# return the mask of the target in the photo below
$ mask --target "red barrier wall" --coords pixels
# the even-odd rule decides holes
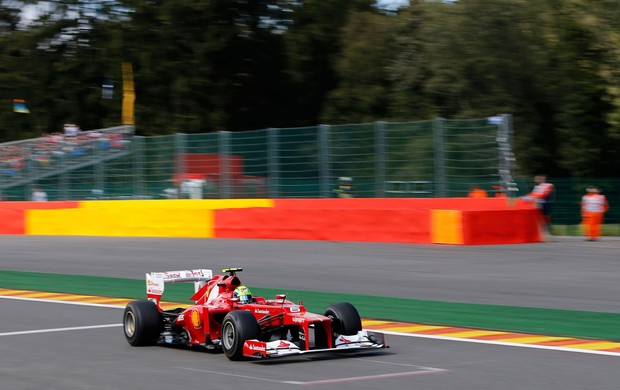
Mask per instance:
[[[430,243],[430,210],[364,210],[342,209],[285,209],[276,207],[271,209],[257,208],[240,210],[236,209],[215,210],[215,238],[254,238],[320,240],[386,242]]]
[[[433,243],[432,229],[443,229],[444,226],[431,226],[431,210],[458,210],[463,216],[453,228],[462,233],[463,240],[456,243],[465,245],[540,242],[535,210],[528,204],[504,198],[435,198],[413,199],[379,198],[354,198],[350,199],[276,199],[273,208],[234,210],[236,209],[217,210],[215,214],[215,237],[222,238],[292,239],[383,242]]]
[[[8,209],[0,208],[0,234],[15,235],[21,235],[25,233],[25,211],[17,209]]]
[[[0,209],[30,210],[51,209],[58,209],[79,208],[79,201],[54,201],[44,202],[22,201],[10,201],[8,202],[0,202]]]
[[[520,209],[518,210],[496,210],[474,211],[464,211],[462,227],[463,231],[463,244],[468,245],[493,244],[511,244],[522,243],[541,242],[541,236],[539,230],[538,219],[538,211],[534,209]]]
[[[537,220],[537,211],[529,204],[501,198],[398,199],[394,198],[372,199],[355,198],[351,199],[278,199],[264,207],[219,209],[214,211],[214,237],[226,238],[291,239],[382,242],[463,244],[467,245],[524,243],[541,241]],[[80,202],[62,201],[58,202],[0,202],[0,234],[28,234],[25,221],[28,210],[79,209]],[[431,215],[440,211],[459,213],[457,218],[436,221],[432,226]],[[113,207],[114,202],[107,202],[105,207]],[[446,235],[447,229],[451,229],[451,235]],[[238,207],[231,203],[228,207]]]

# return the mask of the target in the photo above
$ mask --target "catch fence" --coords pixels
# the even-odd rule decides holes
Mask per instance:
[[[517,192],[511,175],[515,160],[510,148],[512,131],[510,114],[491,118],[454,120],[440,119],[410,122],[380,122],[345,125],[323,125],[307,127],[196,134],[180,134],[148,137],[134,136],[132,127],[119,127],[80,133],[79,139],[54,139],[47,137],[0,145],[0,191],[5,200],[27,200],[34,188],[44,188],[50,200],[198,198],[324,198],[342,196],[367,197],[450,197],[465,196],[473,185],[483,186],[492,197],[495,185]]]

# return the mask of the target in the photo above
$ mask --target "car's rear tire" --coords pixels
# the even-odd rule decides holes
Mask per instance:
[[[261,332],[260,327],[253,314],[248,311],[232,311],[227,314],[222,323],[222,349],[227,358],[231,360],[241,360],[243,357],[243,345],[246,340],[256,339],[259,340]]]
[[[332,329],[334,334],[341,335],[356,335],[362,328],[360,315],[355,307],[351,304],[347,302],[340,302],[328,306],[324,314],[324,315],[332,320]]]
[[[152,345],[156,343],[158,337],[161,332],[162,324],[161,315],[156,306],[153,302],[147,300],[131,301],[125,309],[123,319],[124,334],[129,344],[136,346]]]

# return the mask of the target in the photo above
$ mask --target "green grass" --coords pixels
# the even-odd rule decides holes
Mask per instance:
[[[364,318],[371,318],[407,322],[456,326],[572,337],[614,340],[620,341],[620,313],[611,313],[478,304],[385,297],[298,290],[285,290],[250,286],[255,296],[275,297],[276,293],[287,293],[289,299],[295,301],[303,299],[308,311],[322,313],[329,304],[341,301],[348,301],[356,306]],[[0,270],[0,287],[4,288],[92,295],[137,299],[145,299],[145,280],[104,277],[27,272]],[[187,299],[193,294],[193,283],[167,285],[163,300],[182,302],[191,302]]]
[[[551,225],[551,232],[553,235],[564,236],[583,236],[583,233],[581,225]],[[608,224],[602,226],[602,236],[620,236],[620,224]]]

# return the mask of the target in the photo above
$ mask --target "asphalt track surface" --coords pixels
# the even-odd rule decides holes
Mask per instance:
[[[162,347],[131,347],[124,339],[120,325],[123,309],[79,306],[48,302],[38,302],[0,299],[0,309],[3,314],[0,326],[0,375],[3,389],[203,389],[285,389],[308,388],[343,389],[409,389],[510,390],[514,389],[577,390],[589,389],[617,390],[619,359],[614,357],[566,352],[393,336],[387,337],[392,347],[382,352],[350,356],[333,355],[291,358],[283,360],[230,362],[221,354]]]
[[[133,348],[125,342],[120,325],[122,311],[118,309],[5,299],[0,299],[0,367],[1,389],[142,389],[203,388],[292,389],[306,387],[345,389],[460,389],[493,390],[500,389],[597,390],[618,389],[619,357],[400,336],[388,336],[390,350],[355,357],[321,356],[266,362],[229,362],[223,355],[161,347]],[[250,286],[275,287],[453,301],[618,312],[620,308],[617,299],[620,287],[617,282],[620,241],[611,239],[593,243],[574,238],[562,238],[550,243],[529,245],[470,247],[287,241],[2,236],[0,269],[140,278],[147,272],[200,267],[217,269],[226,266],[244,266],[243,281]]]
[[[222,267],[243,266],[242,281],[249,286],[348,293],[459,302],[607,312],[620,312],[620,282],[620,238],[606,238],[598,242],[587,242],[577,237],[556,237],[553,242],[539,244],[488,246],[452,246],[296,241],[218,239],[177,239],[20,236],[0,236],[0,269],[26,271],[121,277],[142,279],[146,272],[194,268],[211,268],[217,273]]]

